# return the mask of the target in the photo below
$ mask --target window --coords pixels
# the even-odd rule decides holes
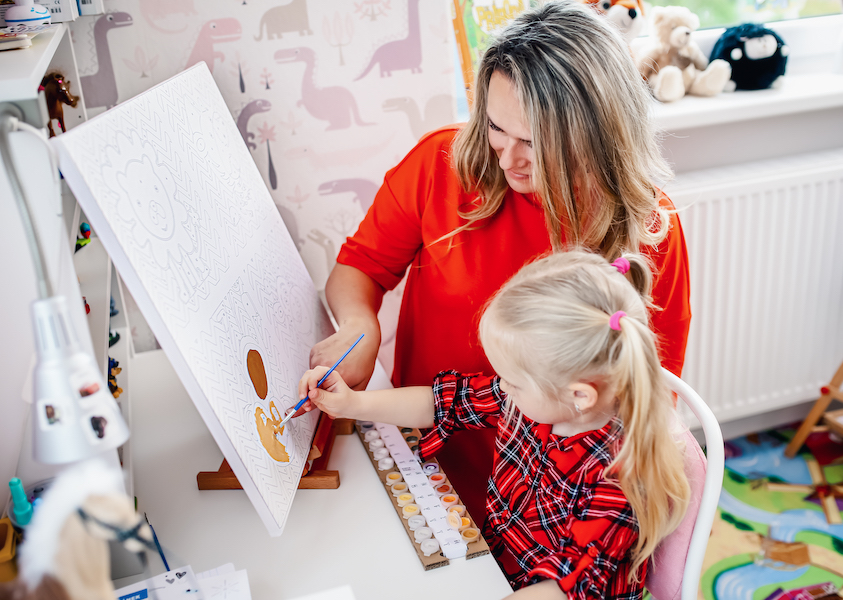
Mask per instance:
[[[675,5],[685,6],[699,16],[702,28],[729,27],[748,22],[762,23],[841,13],[841,0],[648,0],[645,4],[645,12],[652,5],[660,6]]]

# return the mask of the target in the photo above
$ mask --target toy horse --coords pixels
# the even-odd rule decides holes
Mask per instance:
[[[122,490],[122,478],[119,471],[99,462],[87,462],[63,472],[46,492],[26,531],[25,542],[20,546],[18,579],[9,584],[0,584],[0,600],[114,600],[114,588],[111,581],[108,541],[119,540],[128,550],[137,552],[145,548],[154,549],[150,527],[136,514],[132,502]]]
[[[42,80],[39,91],[44,91],[50,120],[48,124],[50,137],[54,137],[55,133],[52,126],[52,120],[57,119],[63,133],[66,131],[64,120],[62,103],[75,108],[78,102],[78,96],[73,96],[69,90],[70,80],[66,79],[60,72],[50,72]]]

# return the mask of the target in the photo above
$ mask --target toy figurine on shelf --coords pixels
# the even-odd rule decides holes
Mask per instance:
[[[109,361],[108,365],[109,369],[109,376],[114,377],[122,372],[122,368],[119,367],[119,361],[109,357]]]
[[[119,387],[116,381],[116,377],[110,376],[108,379],[108,386],[110,391],[115,399],[119,398],[123,391],[122,387]]]
[[[115,305],[115,301],[113,297],[113,295],[110,299],[110,317],[113,317],[119,314],[119,310],[116,309]]]
[[[91,238],[91,228],[88,223],[82,222],[79,227],[80,234],[77,238],[75,248],[75,252],[77,252],[83,247],[89,243]]]
[[[78,97],[73,95],[70,91],[70,81],[60,72],[55,71],[45,75],[38,90],[44,92],[49,116],[48,128],[50,133],[50,138],[56,135],[53,129],[52,123],[53,119],[57,120],[62,132],[66,131],[63,112],[63,105],[65,104],[75,108],[78,103]]]
[[[109,332],[109,347],[111,347],[115,344],[120,340],[120,334],[112,329],[110,329]]]
[[[83,301],[85,308],[86,314],[90,314],[91,310],[89,304],[88,304],[85,296],[83,296]]]

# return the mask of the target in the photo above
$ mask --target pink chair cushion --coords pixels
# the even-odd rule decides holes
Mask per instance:
[[[685,429],[681,438],[685,443],[685,472],[691,488],[691,498],[687,512],[679,527],[661,542],[650,561],[650,567],[646,583],[647,588],[656,600],[681,600],[681,587],[686,559],[689,550],[692,534],[702,498],[706,471],[706,458],[696,440],[689,430]]]

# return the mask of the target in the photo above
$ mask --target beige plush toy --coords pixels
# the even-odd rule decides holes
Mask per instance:
[[[723,91],[730,77],[731,68],[727,61],[717,59],[710,63],[692,39],[691,33],[699,27],[699,18],[687,8],[678,6],[652,8],[651,40],[647,46],[640,51],[637,60],[639,71],[648,82],[656,98],[664,103],[677,100],[688,94],[700,96],[713,96]]]

